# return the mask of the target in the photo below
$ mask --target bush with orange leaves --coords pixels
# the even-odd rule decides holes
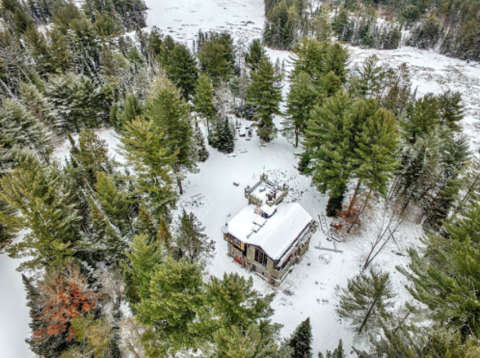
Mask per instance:
[[[61,334],[66,334],[68,342],[76,337],[75,331],[71,323],[73,319],[92,311],[97,307],[98,301],[101,298],[99,294],[89,289],[87,284],[78,267],[74,265],[69,265],[60,270],[47,271],[43,283],[39,286],[41,313],[36,319],[40,321],[41,325],[33,334],[34,339],[37,343],[51,336],[57,336]]]

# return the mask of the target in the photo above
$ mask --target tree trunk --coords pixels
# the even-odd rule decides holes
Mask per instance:
[[[369,318],[374,307],[378,299],[378,296],[373,302],[370,307],[362,323],[362,324],[359,329],[359,333],[361,333],[365,325]]]
[[[181,179],[178,176],[177,181],[177,182],[179,189],[179,191],[180,195],[184,195],[182,194],[184,193]]]
[[[405,317],[402,320],[393,331],[392,331],[394,335],[395,335],[401,326],[402,325],[403,325],[406,320],[412,312],[413,311],[409,310]]]
[[[209,124],[210,120],[207,116],[206,118],[207,132],[207,137],[211,136],[210,135],[210,131]]]
[[[355,202],[361,185],[361,180],[359,179],[356,186],[353,197],[352,197],[351,201],[347,210],[347,216],[349,216]]]
[[[362,208],[357,214],[354,220],[351,225],[347,231],[347,233],[350,233],[351,230],[360,216],[363,212],[366,207],[367,204],[371,194],[372,190],[371,188],[370,191],[369,191],[366,199],[365,200],[364,204]]]
[[[299,132],[299,128],[295,128],[295,148],[298,148],[298,144]]]

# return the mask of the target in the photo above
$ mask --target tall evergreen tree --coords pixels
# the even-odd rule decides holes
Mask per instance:
[[[295,147],[298,147],[300,133],[304,132],[317,96],[317,94],[312,79],[307,73],[301,72],[293,79],[290,87],[290,91],[288,95],[287,104],[287,109],[286,114],[288,115],[285,128],[284,126],[284,131],[293,131],[295,136]]]
[[[148,203],[156,218],[160,217],[166,213],[175,205],[176,197],[172,187],[173,180],[170,174],[171,168],[176,164],[176,153],[171,154],[167,146],[166,136],[161,132],[160,128],[151,121],[139,118],[126,124],[124,133],[121,139],[122,143],[122,149],[128,162],[135,170],[137,177],[135,181],[135,185],[138,192],[148,197]]]
[[[95,255],[99,255],[103,259],[110,264],[115,264],[124,258],[124,252],[128,245],[126,241],[121,237],[121,233],[118,228],[114,227],[109,219],[105,214],[94,198],[90,196],[89,199],[90,218],[91,222],[90,229],[91,233],[89,239],[96,252]]]
[[[21,104],[18,101],[6,98],[3,98],[2,104],[0,108],[0,126],[2,129],[0,132],[0,145],[5,149],[10,150],[15,147],[20,148],[30,149],[36,152],[40,159],[48,161],[49,156],[52,151],[50,134],[41,122],[36,118]]]
[[[308,318],[300,324],[296,329],[292,335],[289,340],[289,344],[293,349],[292,358],[312,358],[312,348],[311,346],[313,338],[312,337],[312,329],[309,318]]]
[[[440,109],[440,123],[453,131],[459,132],[461,128],[458,122],[462,120],[464,116],[464,106],[462,102],[462,95],[458,92],[453,92],[447,91],[442,94],[438,97]]]
[[[253,323],[261,321],[265,323],[274,312],[270,305],[275,295],[271,294],[262,297],[259,291],[253,288],[253,281],[250,277],[248,280],[237,274],[224,274],[223,279],[212,277],[206,287],[206,301],[210,310],[205,311],[207,322],[211,329],[216,330],[220,327],[228,328],[233,326],[246,327]]]
[[[128,301],[132,304],[139,303],[141,299],[149,296],[150,283],[156,268],[163,263],[165,254],[164,249],[158,242],[152,242],[146,234],[142,234],[134,236],[128,252],[125,252],[129,263],[123,265],[124,271],[124,278],[126,285],[125,294]]]
[[[291,78],[296,77],[300,72],[304,72],[310,75],[317,87],[320,83],[322,78],[331,71],[344,83],[348,72],[347,68],[349,57],[347,49],[338,44],[333,44],[327,41],[321,42],[304,37],[301,42],[295,45],[293,50],[296,56],[293,61],[294,68],[291,74]]]
[[[274,342],[280,328],[274,325],[269,325],[252,323],[246,327],[239,327],[233,326],[226,328],[221,328],[213,334],[213,341],[215,345],[213,354],[209,357],[216,358],[274,358],[278,357],[277,352],[278,348]]]
[[[175,235],[176,249],[177,247],[179,257],[184,257],[192,262],[201,262],[211,257],[215,248],[215,242],[212,240],[204,233],[205,229],[197,218],[193,213],[188,213],[184,210],[183,210],[178,223],[175,229]]]
[[[428,310],[424,312],[433,321],[435,326],[450,328],[460,333],[463,339],[473,335],[478,337],[480,333],[479,314],[476,303],[479,297],[478,278],[480,267],[479,262],[480,252],[478,248],[479,237],[478,231],[480,216],[480,205],[474,202],[469,205],[463,218],[445,225],[446,232],[444,236],[430,234],[423,240],[427,246],[425,252],[429,255],[422,255],[418,250],[410,249],[409,254],[412,261],[408,268],[398,268],[414,284],[407,288],[414,298],[427,306]]]
[[[351,155],[352,141],[352,124],[350,120],[351,100],[345,92],[338,92],[335,96],[325,101],[323,105],[315,107],[312,111],[310,121],[308,122],[304,144],[305,150],[309,155],[312,180],[320,191],[324,193],[328,190],[330,197],[327,206],[327,215],[332,216],[336,215],[337,210],[341,210],[344,196],[352,171]]]
[[[369,329],[378,327],[378,319],[384,319],[390,315],[388,310],[393,304],[392,300],[393,296],[389,274],[385,273],[377,272],[372,269],[368,274],[361,274],[352,279],[348,280],[348,284],[347,288],[343,288],[339,306],[337,312],[340,317],[351,320],[351,323],[357,330],[359,334],[365,329]]]
[[[215,115],[216,110],[213,101],[214,90],[210,79],[207,75],[203,74],[199,77],[195,90],[196,92],[194,99],[195,111],[204,117],[206,121],[207,125],[208,134],[210,135],[210,126],[212,122]]]
[[[339,341],[338,347],[332,352],[327,350],[325,357],[326,358],[345,358],[345,353],[343,347],[343,343],[341,339]],[[319,358],[324,358],[323,354],[319,352],[318,357]]]
[[[35,85],[28,83],[21,83],[20,88],[22,99],[28,109],[41,123],[52,131],[58,134],[63,134],[62,129],[66,126],[62,120],[58,115],[52,104],[50,102],[38,89]]]
[[[95,196],[102,208],[105,214],[113,224],[121,230],[124,235],[133,228],[133,211],[135,207],[135,202],[132,194],[123,188],[119,187],[119,184],[114,175],[108,174],[102,171],[97,173],[95,185]]]
[[[105,140],[100,139],[91,129],[84,129],[79,133],[78,145],[70,138],[72,146],[71,151],[71,159],[80,169],[82,178],[92,186],[96,183],[97,173],[102,172],[111,174],[116,164],[109,158],[107,145]]]
[[[65,122],[67,130],[79,132],[84,127],[97,127],[104,111],[101,100],[101,92],[87,76],[70,73],[60,75],[52,76],[49,80],[45,87],[45,93],[60,116]]]
[[[192,329],[192,324],[197,320],[197,312],[201,304],[202,282],[201,270],[196,264],[184,259],[177,261],[167,257],[164,263],[156,268],[150,280],[148,292],[135,307],[138,312],[138,321],[152,328],[147,331],[144,336],[145,348],[150,355],[157,356],[165,356],[193,346],[194,335]]]
[[[118,129],[118,130],[122,130],[124,125],[142,115],[144,111],[143,104],[135,94],[131,93],[126,96],[118,117],[118,123],[114,123]]]
[[[246,65],[251,71],[256,71],[258,68],[260,61],[262,57],[266,56],[266,53],[264,48],[263,47],[261,40],[255,38],[249,46],[248,51],[244,54]]]
[[[21,223],[21,219],[17,217],[15,210],[4,201],[0,200],[0,247],[7,245],[14,237],[14,235],[18,229]]]
[[[199,42],[199,49],[197,55],[200,61],[201,70],[208,74],[213,81],[215,85],[220,84],[220,81],[227,81],[233,73],[234,65],[234,59],[233,40],[230,34],[226,33],[209,33],[207,34],[201,34]]]
[[[396,158],[397,142],[398,143],[397,135],[396,120],[392,113],[382,108],[378,109],[373,115],[368,115],[371,108],[367,108],[372,105],[376,108],[376,103],[370,104],[367,101],[359,101],[353,108],[354,115],[361,117],[366,115],[366,118],[359,118],[363,123],[360,131],[356,138],[357,144],[355,151],[357,155],[355,173],[358,178],[357,189],[358,189],[361,183],[365,183],[370,192],[386,195],[388,181],[393,175],[394,170],[398,167],[398,162]],[[350,205],[354,204],[357,191],[356,189]]]
[[[195,57],[191,53],[185,45],[177,43],[176,42],[172,49],[165,49],[161,59],[162,64],[166,71],[168,77],[181,91],[183,98],[188,101],[190,97],[195,91],[195,87],[198,76],[198,70],[197,70]]]
[[[10,174],[0,178],[0,199],[21,213],[23,217],[22,228],[31,230],[22,241],[11,247],[14,253],[31,259],[20,264],[20,269],[31,268],[40,268],[49,265],[61,265],[66,259],[82,250],[81,240],[78,224],[79,219],[75,204],[69,201],[69,189],[59,169],[54,166],[46,168],[31,156],[26,156]]]
[[[257,133],[262,141],[269,142],[275,137],[276,131],[273,119],[273,114],[281,114],[279,104],[282,99],[280,86],[276,85],[279,76],[275,76],[275,70],[268,57],[262,57],[257,71],[252,73],[252,81],[247,90],[247,94],[248,104],[255,106],[255,113],[254,118],[257,122]]]
[[[176,161],[173,166],[174,171],[176,175],[180,194],[184,194],[181,181],[181,170],[184,168],[190,169],[194,164],[191,157],[192,127],[191,122],[189,105],[181,98],[179,92],[168,79],[158,78],[152,87],[151,91],[147,98],[146,104],[145,117],[161,130],[164,134],[163,143],[169,151],[170,155],[175,156]]]
[[[196,155],[196,159],[201,162],[205,162],[208,158],[209,157],[209,153],[206,147],[205,140],[203,134],[198,125],[198,122],[196,122],[195,127],[195,131],[193,135],[193,139],[195,147]]]
[[[375,54],[367,58],[361,65],[357,67],[350,82],[350,91],[357,97],[371,98],[379,100],[384,89],[383,86],[383,81],[386,75],[385,71],[379,63],[379,59]]]
[[[410,105],[407,111],[407,116],[403,124],[403,128],[406,134],[408,139],[411,143],[415,143],[418,137],[420,137],[428,132],[433,128],[438,125],[440,117],[438,99],[432,94],[425,94],[422,98],[415,100],[413,104]]]

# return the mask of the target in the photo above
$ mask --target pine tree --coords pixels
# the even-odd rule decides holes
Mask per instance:
[[[191,53],[185,45],[176,43],[171,50],[164,51],[162,64],[166,71],[168,77],[181,91],[183,98],[188,101],[190,97],[195,91],[195,87],[198,76],[198,70],[197,70],[195,57]]]
[[[234,143],[235,133],[233,127],[228,118],[226,117],[224,121],[220,120],[217,121],[217,127],[215,135],[216,135],[216,142],[210,144],[215,148],[217,148],[220,152],[227,153],[231,153],[234,151],[235,141]]]
[[[2,105],[0,108],[0,126],[2,129],[0,133],[0,145],[7,150],[14,148],[14,147],[34,150],[42,160],[48,161],[50,153],[52,152],[50,134],[46,128],[24,106],[17,101],[3,97]]]
[[[327,207],[327,214],[330,216],[335,216],[337,210],[341,210],[344,195],[350,178],[352,173],[352,165],[351,161],[352,155],[352,123],[350,120],[350,114],[352,102],[346,93],[342,92],[338,92],[334,97],[327,99],[321,107],[317,106],[312,111],[310,120],[307,124],[307,128],[304,143],[305,151],[308,155],[312,174],[312,180],[320,191],[324,193],[328,190],[330,197]]]
[[[327,350],[326,353],[325,358],[345,358],[345,353],[343,347],[343,343],[341,339],[339,341],[338,347],[332,352]],[[318,357],[318,358],[322,358],[324,357],[322,353],[319,352]]]
[[[255,38],[249,46],[248,50],[249,51],[244,54],[246,66],[252,71],[256,71],[258,68],[260,61],[262,57],[266,56],[266,53],[263,47],[261,40]]]
[[[104,109],[101,100],[100,91],[89,78],[83,75],[78,75],[70,73],[60,75],[52,76],[49,80],[45,87],[45,92],[54,107],[58,112],[59,115],[65,122],[67,130],[79,132],[83,127],[97,127],[101,118]]]
[[[63,134],[64,123],[55,110],[49,101],[38,89],[35,85],[22,82],[20,86],[20,91],[23,101],[30,112],[45,126],[57,134]]]
[[[410,105],[407,111],[407,117],[403,123],[403,128],[407,136],[407,139],[412,143],[416,142],[418,137],[420,137],[432,130],[436,126],[438,125],[440,117],[438,99],[432,94],[425,94],[422,98],[415,100],[413,104]]]
[[[33,332],[33,340],[37,342],[48,340],[50,336],[61,336],[63,340],[70,341],[77,336],[75,329],[71,322],[75,319],[94,311],[97,307],[100,296],[98,293],[90,289],[86,280],[81,273],[77,266],[72,264],[54,270],[48,269],[43,280],[39,286],[39,295],[38,300],[42,308],[37,318],[41,323],[36,331]]]
[[[424,238],[426,246],[425,255],[412,248],[409,252],[411,263],[408,269],[402,267],[398,270],[409,279],[412,285],[407,288],[414,298],[428,307],[424,312],[427,318],[432,320],[434,327],[448,328],[460,333],[463,340],[472,335],[478,336],[480,329],[479,311],[475,308],[479,298],[479,286],[478,277],[480,270],[479,260],[480,258],[478,229],[480,220],[480,204],[473,202],[469,206],[465,213],[465,217],[459,220],[447,222],[445,236],[431,234]]]
[[[153,215],[158,218],[168,212],[175,204],[176,200],[176,196],[172,187],[173,180],[170,174],[171,168],[176,164],[176,153],[170,155],[166,137],[159,127],[151,121],[139,118],[126,124],[123,136],[121,137],[122,147],[125,157],[130,165],[134,168],[137,175],[135,182],[137,192],[146,195],[149,199],[148,203],[152,210]]]
[[[440,109],[440,123],[448,128],[453,131],[457,132],[461,130],[459,123],[464,117],[464,106],[462,103],[462,95],[458,92],[453,92],[447,91],[438,97]]]
[[[343,288],[339,306],[337,312],[340,317],[351,320],[351,324],[356,328],[359,334],[365,329],[371,329],[378,326],[378,319],[384,319],[390,315],[388,310],[393,304],[392,300],[393,296],[390,279],[388,273],[375,272],[372,268],[368,275],[364,274],[359,275],[352,279],[349,279],[347,288]]]
[[[361,100],[355,102],[352,108],[351,118],[352,124],[352,133],[357,133],[353,142],[352,155],[352,164],[354,172],[358,179],[347,213],[349,215],[356,202],[362,184],[366,184],[369,190],[366,198],[347,232],[351,230],[366,206],[372,194],[386,195],[387,184],[392,175],[393,171],[399,166],[395,155],[398,141],[397,136],[396,119],[391,113],[382,108],[378,109],[378,104],[374,99]]]
[[[451,330],[440,329],[427,331],[419,327],[403,327],[399,330],[392,330],[384,326],[383,329],[383,335],[376,338],[372,343],[372,347],[369,353],[353,348],[359,357],[372,358],[387,356],[390,358],[402,358],[406,357],[419,358],[442,357],[454,356],[460,358],[469,358],[476,357],[480,352],[480,348],[474,338],[472,337],[463,342],[460,334]]]
[[[196,122],[193,138],[195,146],[196,156],[197,160],[201,162],[205,162],[208,158],[209,157],[209,153],[206,147],[205,140],[203,134],[198,125],[198,122]]]
[[[305,319],[296,329],[292,335],[289,340],[289,344],[294,350],[292,358],[312,358],[312,348],[311,346],[313,338],[312,337],[312,329],[309,318]]]
[[[98,201],[102,209],[111,222],[122,231],[123,235],[126,235],[128,231],[132,229],[133,211],[135,207],[135,202],[131,193],[118,186],[115,176],[102,172],[98,172],[96,177],[95,190],[95,197]]]
[[[361,130],[356,139],[358,147],[354,150],[358,156],[358,166],[355,170],[355,173],[359,179],[359,182],[365,183],[369,190],[382,195],[386,195],[387,185],[389,180],[392,176],[393,172],[398,166],[398,162],[396,158],[396,152],[398,140],[397,136],[396,119],[392,113],[380,107],[373,115],[368,117],[363,123]],[[356,113],[368,111],[369,103],[361,101],[352,109]]]
[[[274,341],[279,330],[279,326],[259,323],[253,323],[245,327],[240,327],[232,326],[220,329],[213,333],[214,351],[211,356],[215,358],[277,358],[277,346]]]
[[[200,69],[204,72],[212,79],[214,84],[217,85],[222,81],[227,81],[233,73],[234,62],[233,40],[230,34],[226,33],[216,34],[218,33],[209,33],[203,36],[208,38],[207,39],[199,42],[199,48],[197,55],[200,61]]]
[[[89,314],[86,316],[82,316],[72,319],[72,325],[76,335],[75,340],[78,344],[62,354],[60,358],[70,358],[93,354],[95,356],[114,356],[115,352],[114,335],[112,324],[104,317],[97,320],[93,314]]]
[[[196,92],[194,100],[195,107],[195,111],[204,117],[206,121],[207,125],[208,135],[210,135],[210,126],[215,114],[216,110],[213,101],[214,90],[210,79],[207,75],[203,74],[199,77],[195,90]]]
[[[310,117],[310,113],[315,103],[317,97],[317,93],[314,87],[312,79],[308,74],[301,72],[293,80],[290,87],[290,91],[288,95],[287,104],[287,109],[286,114],[288,115],[287,120],[285,123],[284,131],[293,131],[295,135],[295,147],[298,147],[299,137],[301,133],[305,130],[308,121]]]
[[[425,213],[426,219],[424,224],[428,227],[438,229],[442,226],[442,221],[446,219],[454,203],[458,198],[461,188],[465,181],[463,175],[470,159],[469,145],[467,139],[463,137],[459,137],[455,139],[448,139],[443,142],[441,148],[441,156],[438,164],[441,169],[441,180],[435,186],[436,192],[430,201]]]
[[[189,105],[180,96],[179,92],[168,79],[158,78],[155,82],[147,99],[146,104],[145,117],[149,120],[156,126],[160,128],[164,135],[163,143],[169,151],[170,155],[175,156],[176,161],[173,166],[174,171],[177,177],[177,183],[179,188],[180,194],[183,194],[180,172],[183,168],[190,169],[194,164],[192,161],[190,152],[192,137],[192,130]]]
[[[144,201],[140,201],[138,209],[138,214],[137,219],[135,222],[135,232],[138,234],[142,234],[147,235],[150,241],[154,241],[157,236],[157,221],[153,218],[152,214],[147,206]]]
[[[30,321],[29,326],[32,332],[38,332],[46,324],[42,318],[41,291],[39,287],[35,287],[31,279],[22,274],[22,278],[26,293],[27,305],[29,308]],[[67,341],[63,335],[45,335],[42,340],[35,339],[32,337],[27,338],[26,341],[29,345],[31,350],[36,354],[43,356],[55,357],[61,354],[61,352],[66,350],[73,342]]]
[[[21,224],[21,219],[16,216],[16,211],[5,202],[0,199],[0,247],[7,245],[13,238],[18,229]]]
[[[351,81],[350,86],[350,90],[354,95],[358,97],[371,98],[379,100],[382,90],[383,90],[384,80],[386,73],[379,63],[379,59],[375,54],[366,58],[362,65],[356,68],[353,79]]]
[[[11,174],[0,178],[0,199],[23,215],[22,228],[31,230],[22,241],[14,245],[12,249],[17,255],[31,257],[28,261],[22,263],[19,269],[32,268],[40,268],[49,265],[60,265],[68,258],[74,255],[81,249],[79,228],[77,224],[79,219],[75,203],[71,203],[69,199],[69,189],[59,169],[54,166],[46,168],[30,155],[20,161],[18,165]]]
[[[67,72],[72,69],[74,65],[73,60],[73,55],[66,37],[56,26],[51,29],[47,30],[46,34],[48,39],[49,47],[49,55],[51,62],[49,65],[53,69],[49,72],[57,74]]]
[[[124,271],[124,277],[126,284],[125,295],[128,301],[132,304],[139,303],[141,299],[149,297],[150,282],[156,268],[162,264],[165,256],[163,247],[155,242],[152,242],[146,234],[135,235],[132,241],[129,251],[125,252],[129,263],[123,265]]]
[[[201,270],[196,264],[184,259],[177,261],[167,257],[163,264],[156,268],[151,278],[149,285],[148,295],[135,305],[139,322],[151,327],[155,327],[155,330],[151,329],[144,336],[144,343],[148,354],[155,356],[164,356],[168,354],[174,354],[183,349],[192,347],[194,336],[191,328],[197,317],[197,312],[201,304],[202,276]]]
[[[227,274],[225,273],[222,280],[216,277],[212,277],[206,287],[206,300],[209,309],[203,313],[208,316],[203,318],[211,330],[215,331],[220,327],[229,328],[233,326],[246,327],[259,320],[266,321],[274,313],[270,305],[275,295],[271,294],[263,296],[260,292],[253,288],[253,282],[252,278],[247,279],[237,274]]]
[[[302,72],[308,73],[314,82],[316,87],[320,85],[322,78],[331,71],[344,83],[348,72],[347,66],[349,58],[349,54],[347,49],[338,44],[333,44],[327,41],[321,42],[304,37],[301,42],[295,45],[293,49],[297,57],[293,60],[294,68],[290,75],[292,79]]]
[[[81,170],[83,179],[92,186],[95,185],[96,181],[97,173],[102,172],[111,174],[116,164],[109,158],[107,145],[105,140],[100,139],[91,129],[84,129],[79,133],[78,145],[69,137],[72,145],[71,152],[71,160],[77,164]]]
[[[215,242],[209,239],[207,235],[204,232],[205,229],[197,218],[193,213],[187,213],[184,209],[175,228],[175,242],[179,257],[184,257],[192,262],[202,262],[212,257],[215,246]]]
[[[105,261],[111,264],[115,264],[120,260],[124,258],[124,252],[128,245],[125,240],[121,237],[121,234],[118,229],[114,227],[110,221],[105,215],[101,208],[93,198],[89,197],[91,225],[91,234],[89,240],[92,242],[92,246],[97,250],[96,254],[100,254]]]
[[[119,130],[122,130],[124,125],[142,115],[144,110],[142,102],[139,99],[135,94],[128,94],[126,97],[121,110],[118,116],[118,121],[117,126]]]
[[[262,141],[269,142],[275,137],[276,131],[272,116],[275,114],[281,114],[279,104],[282,99],[280,87],[275,84],[279,77],[275,75],[275,71],[273,66],[267,57],[262,57],[257,71],[251,74],[252,81],[247,90],[247,94],[248,104],[255,106],[255,113],[254,118],[257,122],[257,133]]]

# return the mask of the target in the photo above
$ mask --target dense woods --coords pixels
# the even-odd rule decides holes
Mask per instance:
[[[480,4],[479,0],[438,0],[413,1],[397,0],[380,1],[362,0],[350,0],[343,2],[331,0],[321,2],[297,0],[264,0],[266,18],[263,37],[266,44],[275,48],[290,49],[303,36],[311,36],[323,41],[334,35],[338,40],[358,46],[381,49],[394,49],[403,44],[424,49],[437,49],[443,54],[468,60],[480,60],[480,43],[478,39],[480,28],[479,16]]]
[[[145,32],[147,7],[142,0],[87,0],[81,5],[62,0],[2,0],[0,11],[0,244],[11,256],[26,259],[20,265],[30,310],[32,337],[26,337],[32,351],[42,357],[199,357],[310,358],[315,332],[308,318],[288,338],[280,340],[281,325],[272,322],[274,294],[264,295],[254,288],[253,279],[238,274],[206,275],[205,267],[215,254],[215,244],[196,215],[184,209],[175,215],[185,176],[210,158],[207,145],[223,154],[235,151],[235,116],[250,120],[263,146],[274,140],[280,131],[298,150],[298,173],[308,176],[318,192],[329,195],[326,214],[334,220],[339,236],[362,230],[367,212],[384,203],[392,215],[386,230],[377,237],[359,275],[350,279],[341,291],[336,313],[371,343],[368,350],[353,348],[358,357],[472,357],[480,355],[479,278],[480,163],[460,131],[465,108],[459,92],[417,95],[407,65],[391,68],[372,55],[358,66],[350,67],[351,54],[341,41],[367,47],[393,50],[402,42],[402,31],[407,30],[406,45],[436,49],[448,55],[473,60],[480,59],[478,1],[367,1],[325,2],[318,6],[302,0],[265,0],[266,21],[263,36],[240,48],[227,32],[199,32],[192,49],[155,28]],[[413,219],[424,227],[423,247],[409,250],[410,266],[397,268],[408,281],[407,290],[413,299],[400,312],[392,310],[394,293],[390,275],[369,267],[393,235],[396,223]],[[95,134],[98,128],[115,128],[125,163],[119,163],[109,154],[107,143]],[[292,70],[287,78],[282,64],[270,62],[265,46],[291,50]],[[68,160],[60,164],[51,154],[63,140],[70,144]],[[326,358],[346,357],[342,339],[335,350],[325,352]],[[284,80],[291,82],[285,97],[281,95]]]

